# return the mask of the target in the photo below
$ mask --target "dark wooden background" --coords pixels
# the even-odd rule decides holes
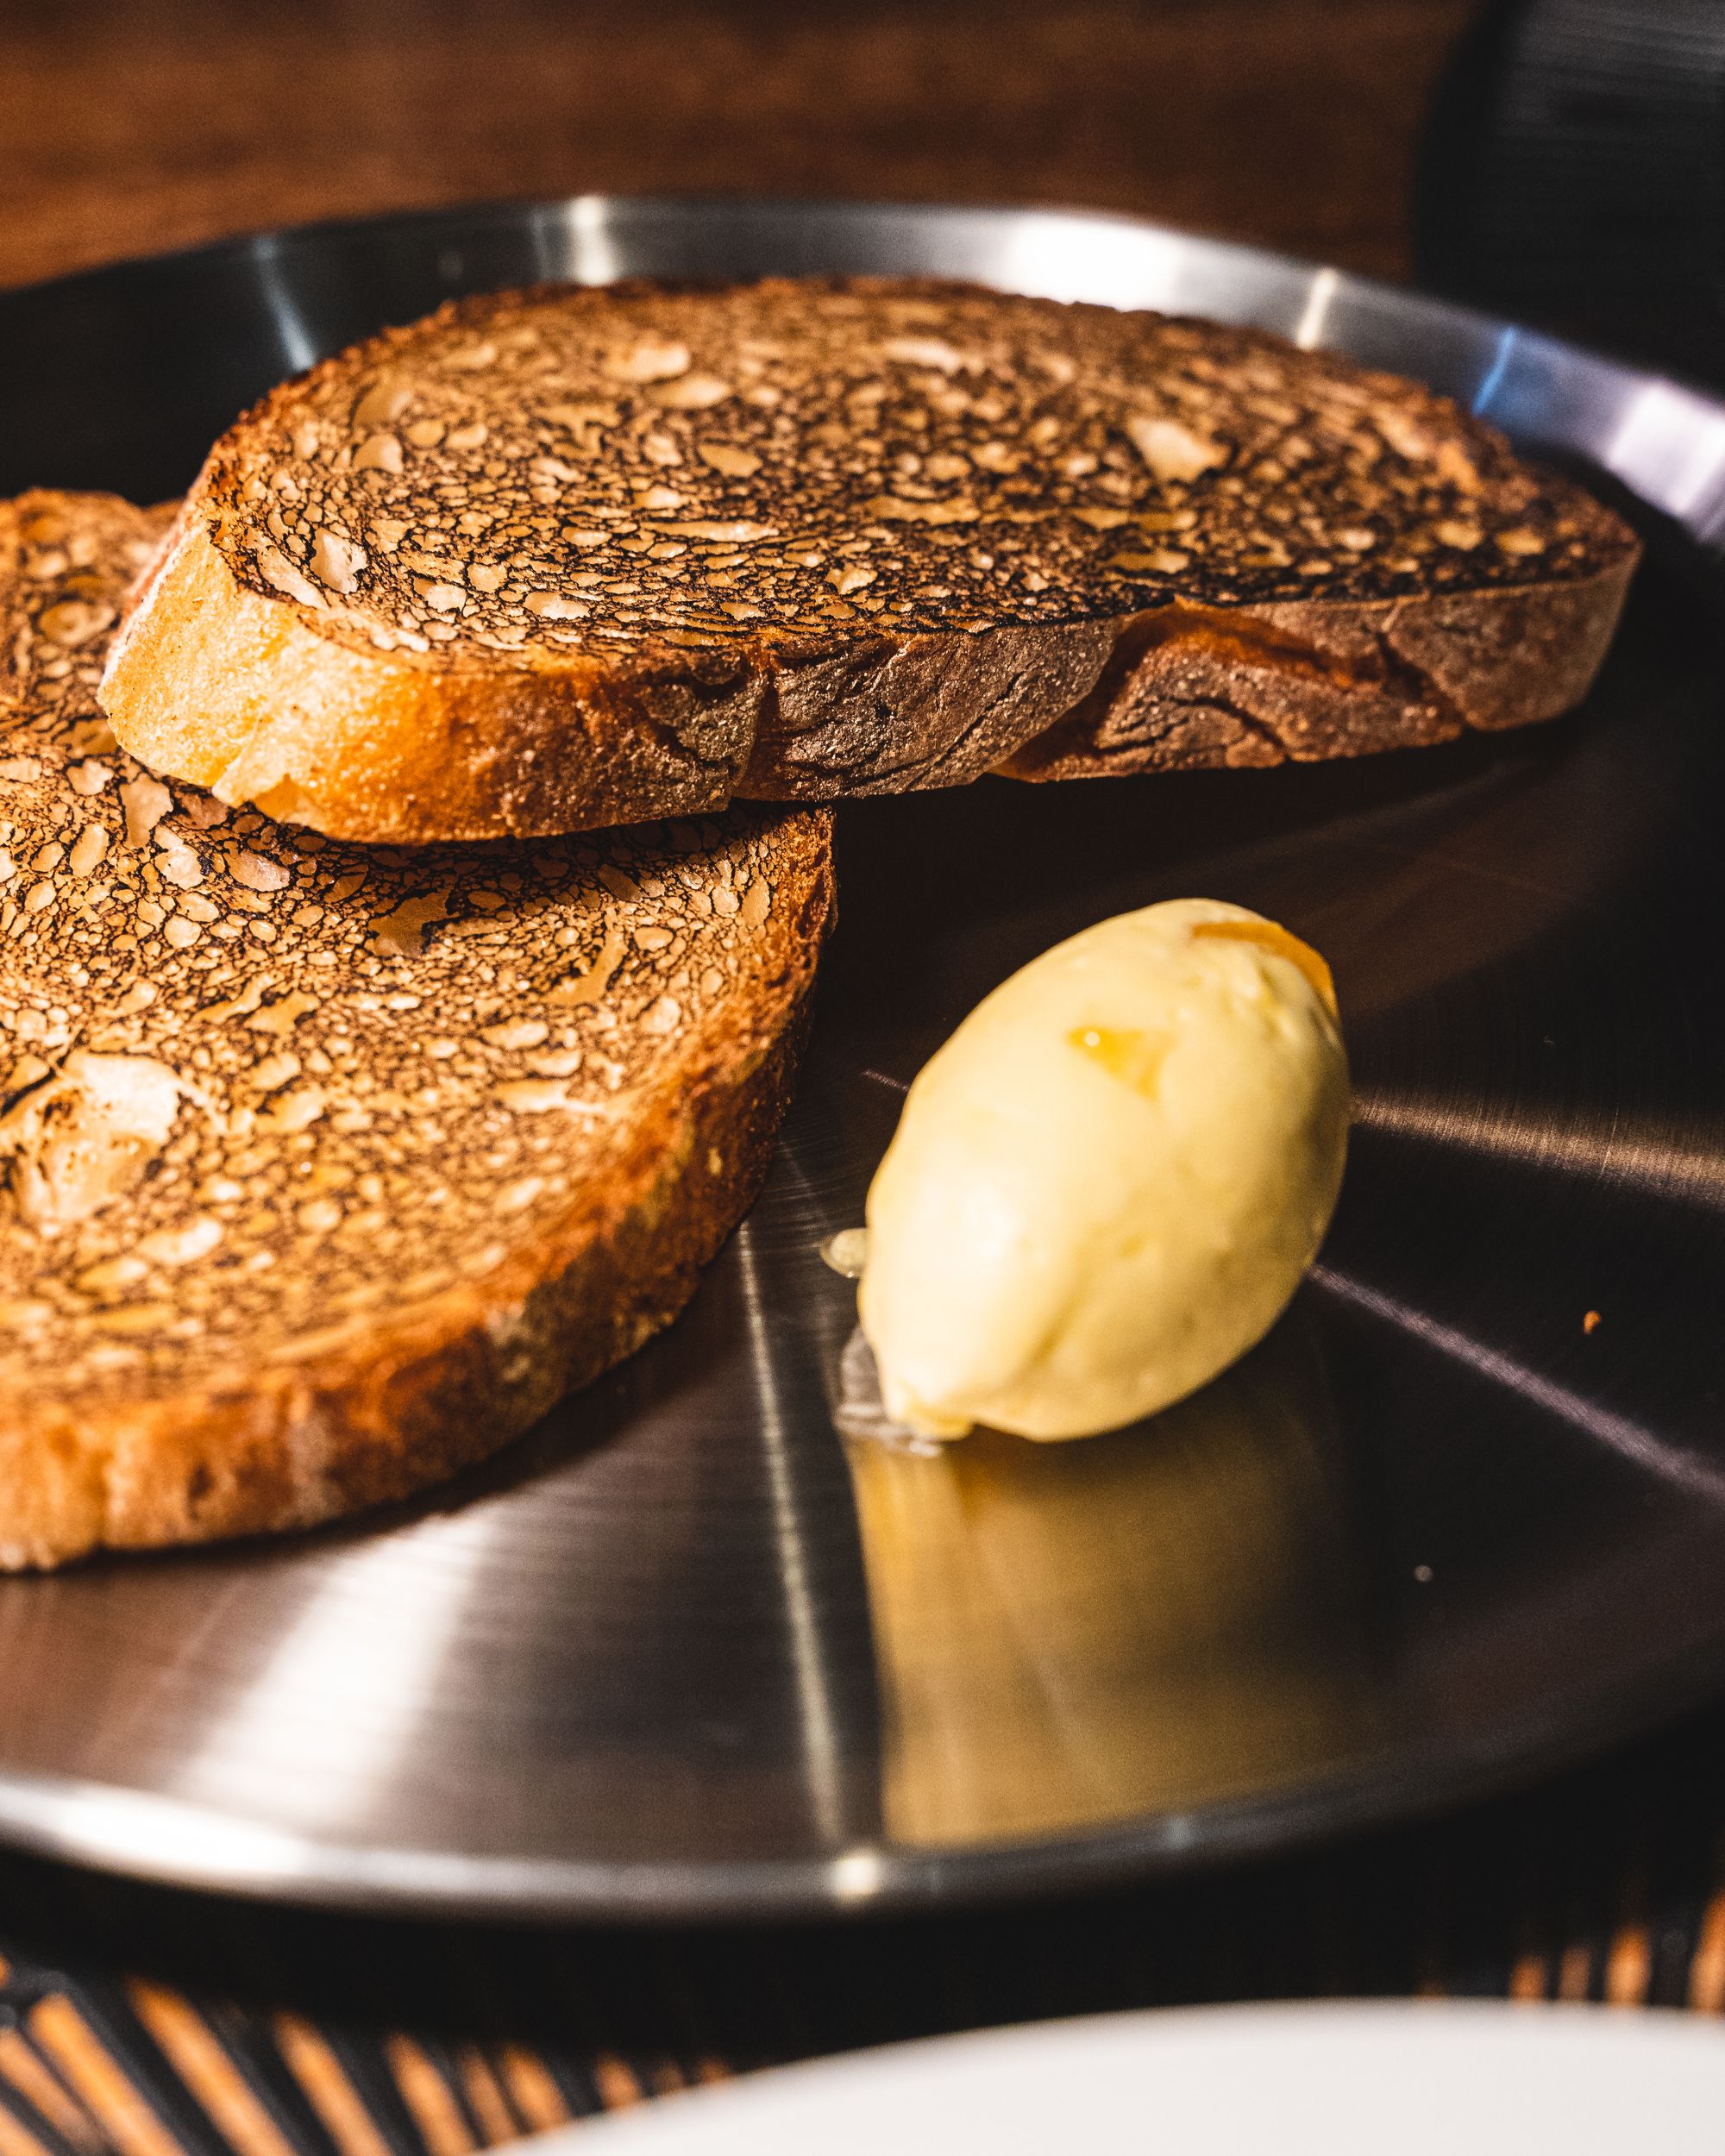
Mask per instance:
[[[260,226],[487,197],[592,191],[745,191],[1055,202],[1132,210],[1391,275],[1405,272],[1411,154],[1426,97],[1475,0],[0,0],[0,285]]]

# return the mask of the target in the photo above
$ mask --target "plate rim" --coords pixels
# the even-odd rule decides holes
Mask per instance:
[[[1352,1782],[1334,1776],[1279,1793],[1204,1805],[1201,1833],[1189,1813],[1140,1815],[1070,1835],[985,1842],[933,1852],[866,1845],[833,1857],[630,1862],[388,1849],[249,1821],[185,1799],[0,1765],[0,1840],[30,1852],[191,1890],[351,1910],[552,1922],[582,1920],[645,1925],[882,1915],[1101,1889],[1126,1879],[1220,1865],[1335,1839],[1364,1827],[1408,1822],[1536,1782],[1680,1718],[1725,1683],[1725,1609],[1716,1634],[1663,1664],[1659,1681],[1627,1680],[1532,1727],[1438,1760],[1408,1753],[1395,1769]],[[1438,297],[1246,242],[1214,237],[1119,210],[1058,205],[716,193],[503,197],[267,228],[103,264],[0,291],[0,315],[68,292],[220,264],[265,261],[298,245],[413,230],[618,217],[900,220],[912,228],[938,217],[994,229],[1040,218],[1071,220],[1194,250],[1201,260],[1241,266],[1426,325],[1511,345],[1536,362],[1668,401],[1676,415],[1698,407],[1719,429],[1719,487],[1684,509],[1640,495],[1684,528],[1694,551],[1725,550],[1725,395]]]

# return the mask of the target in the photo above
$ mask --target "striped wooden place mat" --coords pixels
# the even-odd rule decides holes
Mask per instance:
[[[190,1994],[151,1978],[69,1973],[12,1960],[0,1990],[0,2156],[461,2156],[674,2088],[693,2078],[668,2059],[647,2072],[604,2049],[540,2046],[515,2040],[338,2024],[294,2009],[249,2007]]]
[[[271,1909],[93,1877],[23,1858],[0,1858],[0,2156],[461,2156],[599,2112],[757,2066],[952,2029],[1145,2005],[1315,1996],[1427,1994],[1583,2000],[1725,2012],[1725,1714],[1716,1713],[1594,1768],[1452,1820],[1214,1875],[1065,1902],[938,1917],[756,1930],[549,1931],[398,1922]]]

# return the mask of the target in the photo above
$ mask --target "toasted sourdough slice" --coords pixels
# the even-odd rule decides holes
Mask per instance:
[[[1496,434],[1418,385],[1255,331],[913,281],[776,281],[720,289],[546,288],[467,302],[356,346],[271,394],[216,445],[115,648],[101,694],[121,738],[148,764],[338,836],[398,841],[546,832],[713,809],[737,795],[801,799],[955,784],[995,768],[1029,779],[1346,755],[1543,718],[1582,696],[1607,646],[1638,551],[1628,529],[1576,486],[1521,464]]]
[[[490,1451],[670,1319],[756,1189],[786,1095],[832,887],[825,812],[739,810],[722,825],[673,824],[605,838],[392,852],[337,845],[152,778],[116,749],[91,692],[123,590],[167,520],[110,497],[34,495],[0,507],[0,1566],[47,1566],[97,1547],[166,1544],[304,1525],[417,1489]]]

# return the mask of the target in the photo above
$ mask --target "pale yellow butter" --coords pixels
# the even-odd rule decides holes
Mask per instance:
[[[983,1000],[919,1074],[870,1191],[860,1313],[890,1415],[927,1436],[959,1436],[978,1423],[1042,1439],[1088,1435],[1152,1413],[1205,1383],[1260,1338],[1284,1307],[1324,1236],[1342,1179],[1349,1115],[1349,1080],[1327,968],[1314,952],[1273,924],[1239,906],[1195,899],[1166,903],[1101,922],[1032,961]]]

